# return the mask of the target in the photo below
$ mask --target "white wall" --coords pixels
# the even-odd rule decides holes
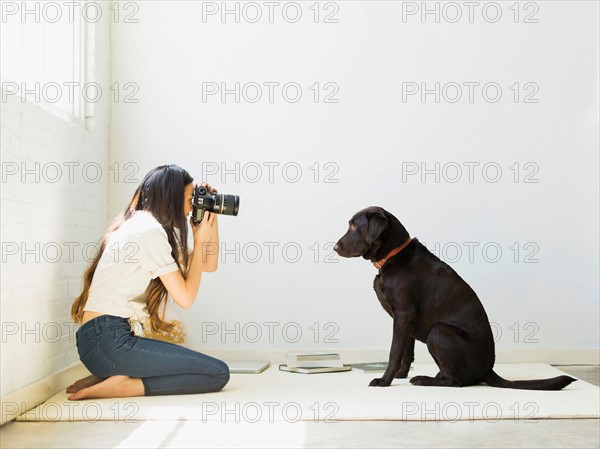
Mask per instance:
[[[196,303],[191,309],[182,311],[192,346],[203,348],[389,348],[392,321],[380,307],[371,286],[376,270],[364,259],[324,261],[332,252],[323,246],[341,237],[352,214],[363,207],[379,204],[397,216],[410,232],[448,261],[478,293],[498,334],[498,349],[598,349],[598,5],[594,2],[536,2],[519,10],[518,24],[509,3],[478,6],[469,24],[469,10],[461,2],[463,18],[457,23],[448,23],[457,13],[440,3],[440,23],[431,15],[408,14],[422,2],[341,2],[322,4],[318,24],[309,3],[301,2],[302,18],[294,24],[295,5],[279,4],[270,24],[268,7],[261,2],[240,8],[239,24],[233,15],[210,15],[222,2],[143,2],[136,16],[138,24],[112,24],[112,80],[137,84],[136,103],[114,103],[111,124],[110,163],[138,163],[137,181],[156,164],[176,163],[188,169],[198,182],[206,178],[222,192],[241,195],[239,217],[219,217],[222,241],[227,249],[240,248],[237,254],[223,254],[219,272],[205,275]],[[134,184],[111,184],[109,212],[115,216],[131,197]],[[433,95],[403,97],[403,83],[446,86],[437,104]],[[240,82],[240,97],[208,95],[203,102],[203,86],[233,86]],[[281,86],[292,81],[301,85],[303,97],[295,104],[282,97]],[[431,173],[422,180],[408,171],[423,164],[431,170],[439,162],[439,183]],[[496,103],[492,86],[484,99],[480,86],[497,82],[503,94]],[[337,103],[324,103],[322,95],[334,92],[328,81],[338,86]],[[295,251],[281,252],[285,244],[301,247],[302,255],[294,264]],[[266,82],[280,83],[270,103]],[[454,104],[455,91],[452,82],[463,87],[463,98]],[[468,82],[480,83],[471,102],[468,97]],[[311,86],[320,82],[321,99],[315,103]],[[263,85],[262,99],[252,102],[257,93],[251,82]],[[234,173],[206,174],[222,164]],[[293,183],[295,165],[302,168],[302,177]],[[257,6],[262,9],[262,19],[252,24]],[[318,183],[313,180],[315,162],[321,168]],[[494,24],[495,5],[501,8],[502,18]],[[454,183],[456,165],[463,169],[462,178]],[[268,163],[278,163],[269,182]],[[256,164],[262,167],[262,178],[256,182]],[[269,260],[269,245],[276,245],[273,260]],[[476,168],[469,182],[468,163]],[[337,21],[323,24],[326,13]],[[316,261],[312,244],[321,247]],[[496,183],[495,166],[503,170]],[[327,343],[331,331],[338,343]],[[257,245],[263,252],[255,263]],[[303,338],[294,342],[298,327]],[[503,251],[496,263],[496,247]]]
[[[3,92],[1,108],[2,205],[2,254],[1,275],[2,281],[0,311],[2,326],[1,364],[2,368],[0,391],[3,396],[63,370],[78,361],[73,324],[70,317],[71,304],[81,290],[83,273],[93,255],[95,245],[108,225],[108,185],[111,173],[108,168],[109,97],[103,94],[88,112],[93,111],[86,124],[44,102],[46,95],[27,95],[24,103],[19,95],[5,93],[5,84],[22,81],[3,78]],[[107,15],[90,28],[88,36],[89,75],[85,82],[97,82],[107,90],[109,79],[109,24]],[[2,38],[14,45],[16,37],[3,33]],[[46,16],[40,15],[39,27],[44,26]],[[35,16],[28,16],[29,24],[35,24]],[[50,79],[45,82],[63,83],[58,79]],[[25,52],[22,59],[30,58],[32,54]],[[26,83],[25,88],[33,88],[32,84]],[[83,252],[87,244],[90,252]],[[36,392],[42,396],[44,388]]]

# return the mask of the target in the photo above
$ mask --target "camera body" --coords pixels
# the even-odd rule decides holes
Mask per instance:
[[[239,196],[233,195],[213,193],[209,193],[206,187],[202,186],[196,186],[194,190],[192,220],[195,225],[200,223],[204,215],[204,211],[213,212],[219,214],[237,216],[239,208]]]

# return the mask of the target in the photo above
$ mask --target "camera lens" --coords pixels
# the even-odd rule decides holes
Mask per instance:
[[[221,194],[215,194],[215,204],[212,209],[219,214],[237,216],[239,208],[239,196],[235,195]]]

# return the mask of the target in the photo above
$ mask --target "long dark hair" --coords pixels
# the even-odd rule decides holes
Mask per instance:
[[[99,261],[103,253],[110,234],[119,228],[123,222],[129,219],[136,210],[146,210],[154,216],[166,232],[172,249],[171,253],[185,280],[189,269],[189,258],[187,242],[188,234],[188,229],[184,212],[184,192],[185,186],[193,182],[191,175],[185,170],[177,165],[172,164],[159,166],[151,170],[140,183],[128,205],[113,221],[102,238],[98,253],[84,274],[84,283],[82,292],[73,303],[71,310],[72,319],[77,323],[81,324],[93,277]],[[151,280],[147,290],[148,295],[147,306],[151,327],[154,332],[171,330],[174,324],[163,321],[159,315],[159,308],[167,298],[168,292],[159,277]],[[174,229],[179,228],[179,242]]]

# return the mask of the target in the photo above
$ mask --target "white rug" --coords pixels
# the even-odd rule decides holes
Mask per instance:
[[[371,378],[381,376],[354,370],[349,372],[306,375],[279,371],[276,363],[261,374],[234,374],[226,387],[221,392],[205,394],[101,399],[69,401],[65,392],[60,392],[41,405],[18,417],[16,421],[111,421],[134,422],[149,420],[186,420],[231,422],[320,421],[330,422],[352,420],[443,421],[482,420],[493,422],[502,419],[520,422],[532,422],[546,418],[600,418],[600,389],[580,379],[558,392],[501,389],[482,385],[462,388],[420,387],[410,385],[407,379],[395,379],[392,386],[386,388],[368,387]],[[501,376],[510,380],[521,380],[554,377],[565,373],[546,364],[498,364],[494,370]],[[435,375],[438,367],[431,365],[414,365],[409,375]]]

